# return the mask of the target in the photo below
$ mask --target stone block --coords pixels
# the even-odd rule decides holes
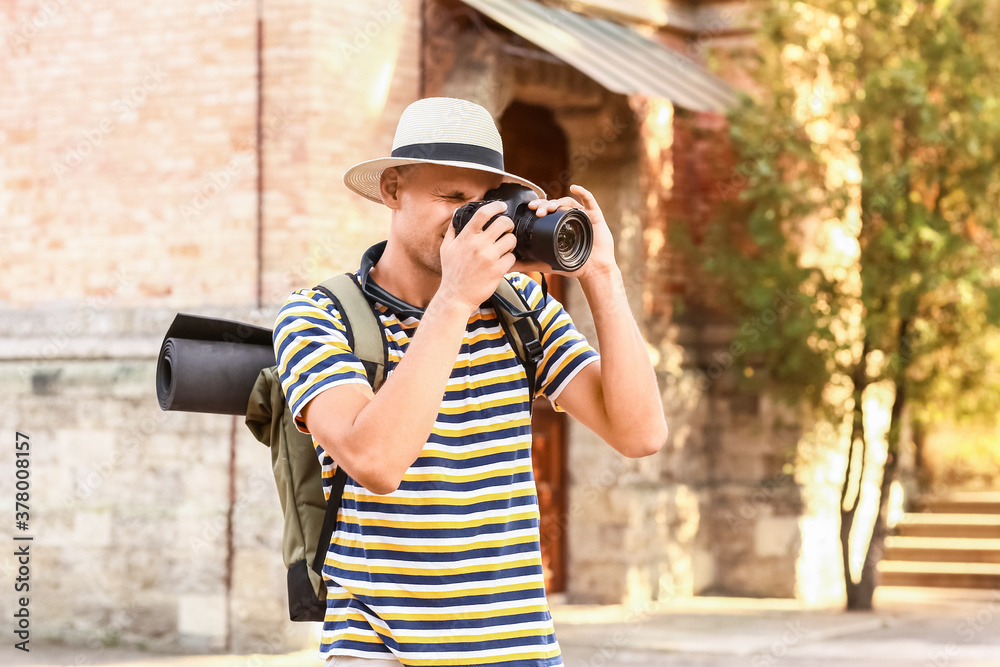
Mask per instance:
[[[75,513],[73,521],[72,543],[76,545],[94,547],[103,547],[111,545],[112,527],[112,513],[110,509],[102,511],[79,511]]]
[[[625,564],[613,563],[592,563],[585,568],[571,569],[568,583],[567,600],[573,604],[619,604],[625,599],[627,592],[627,574],[628,568]]]
[[[173,489],[176,493],[173,497],[179,503],[185,503],[200,506],[223,507],[227,506],[229,502],[229,472],[227,467],[202,465],[188,466],[171,466],[167,476],[174,485]]]
[[[178,606],[164,601],[147,601],[136,605],[135,611],[130,615],[127,627],[130,637],[135,641],[162,645],[164,639],[168,639],[177,633],[178,625]]]
[[[571,572],[588,568],[595,563],[620,562],[624,560],[624,555],[622,547],[628,534],[627,528],[623,525],[594,524],[584,521],[570,522],[568,534],[568,550],[569,568]]]
[[[757,556],[766,557],[797,557],[801,536],[798,517],[763,517],[756,522],[754,529],[754,551]]]
[[[703,593],[712,586],[716,578],[716,572],[715,557],[710,551],[700,548],[694,548],[692,558],[692,569],[693,579],[692,584],[693,594],[697,595]]]
[[[117,435],[115,431],[107,429],[88,429],[60,428],[56,433],[55,449],[58,453],[58,458],[65,466],[84,466],[93,461],[100,461],[110,459],[114,452]]]
[[[184,594],[178,597],[177,610],[177,617],[178,631],[183,635],[188,635],[216,640],[224,640],[227,630],[227,603],[225,595],[212,595]]]

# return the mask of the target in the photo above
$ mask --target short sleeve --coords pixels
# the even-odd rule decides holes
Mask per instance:
[[[576,328],[570,316],[559,302],[547,294],[543,295],[541,287],[528,276],[520,273],[513,273],[506,276],[514,287],[524,296],[531,309],[543,308],[537,316],[540,325],[543,357],[536,369],[536,395],[544,396],[550,400],[557,411],[562,411],[556,402],[560,394],[576,374],[589,364],[599,359],[599,355]]]
[[[320,292],[307,289],[292,293],[280,310],[276,319],[273,335],[277,368],[283,391],[298,430],[308,433],[302,414],[305,407],[316,395],[328,389],[345,384],[369,384],[364,367],[349,345],[346,328],[333,301]]]

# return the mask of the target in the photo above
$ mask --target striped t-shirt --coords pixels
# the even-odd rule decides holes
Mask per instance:
[[[405,665],[493,665],[542,667],[562,664],[545,595],[539,540],[539,515],[531,457],[531,429],[527,378],[492,308],[480,307],[471,317],[430,437],[395,492],[381,496],[369,492],[348,476],[336,530],[322,571],[329,591],[319,657],[335,655],[386,658],[389,652]],[[363,366],[349,347],[340,313],[331,300],[316,290],[301,290],[292,294],[279,312],[274,333],[278,368],[284,391],[299,430],[308,432],[301,416],[307,403],[322,391],[345,383],[368,383]],[[539,318],[544,355],[536,371],[536,393],[554,401],[574,375],[598,357],[557,301],[547,296]],[[399,318],[381,304],[374,304],[388,341],[388,374],[401,359],[420,321],[416,317]],[[537,283],[521,273],[506,276],[534,309],[542,305],[543,294]],[[327,495],[336,468],[333,460],[317,445]]]

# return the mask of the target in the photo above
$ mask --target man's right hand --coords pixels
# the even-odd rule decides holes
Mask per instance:
[[[493,294],[504,275],[511,270],[515,261],[513,252],[516,242],[513,223],[509,217],[502,215],[489,223],[490,219],[506,210],[505,202],[491,202],[479,208],[459,235],[450,224],[441,246],[442,279],[436,298],[450,299],[466,308],[470,314],[474,311]]]

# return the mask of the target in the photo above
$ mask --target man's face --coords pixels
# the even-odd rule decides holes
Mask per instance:
[[[470,169],[440,165],[420,164],[402,170],[398,177],[399,206],[396,210],[393,233],[402,241],[408,255],[423,268],[435,274],[441,274],[440,247],[456,209],[466,203],[480,200],[487,191],[500,185],[502,176]]]

